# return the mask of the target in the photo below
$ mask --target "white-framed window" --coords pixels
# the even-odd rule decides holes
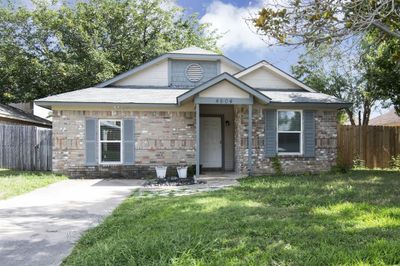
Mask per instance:
[[[285,155],[301,155],[303,151],[302,147],[303,129],[303,114],[301,110],[277,110],[277,148],[278,154]]]
[[[122,162],[122,120],[105,119],[103,120],[99,120],[99,164],[118,164]]]

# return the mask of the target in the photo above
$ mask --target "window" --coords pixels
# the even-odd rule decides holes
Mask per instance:
[[[302,143],[302,111],[284,110],[279,110],[277,113],[277,146],[279,154],[302,154],[302,149],[301,147]]]
[[[120,163],[122,160],[122,152],[121,146],[122,148],[121,139],[122,141],[121,132],[121,127],[122,123],[121,120],[99,120],[99,145],[100,163]]]

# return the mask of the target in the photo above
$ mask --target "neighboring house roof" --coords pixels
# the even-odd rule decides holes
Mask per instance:
[[[222,81],[227,81],[241,89],[245,91],[251,95],[266,103],[269,103],[271,99],[267,96],[263,94],[259,91],[254,89],[243,82],[239,80],[227,73],[223,73],[209,80],[202,84],[197,87],[190,90],[177,97],[178,104],[179,104],[191,97],[212,86]]]
[[[52,123],[48,120],[42,118],[26,112],[17,108],[8,105],[2,104],[0,104],[0,121],[2,117],[3,118],[16,121],[16,122],[20,121],[25,123],[29,123],[41,126],[51,127]]]
[[[375,125],[396,126],[400,126],[400,116],[398,115],[397,114],[394,108],[391,108],[389,111],[372,119],[369,121],[369,125]]]
[[[242,70],[234,75],[237,79],[259,68],[264,67],[276,74],[283,77],[307,91],[311,92],[315,92],[315,90],[314,90],[300,81],[290,75],[282,70],[276,67],[264,60],[261,61],[249,67]]]
[[[113,78],[96,85],[96,87],[105,87],[125,78],[131,75],[147,68],[160,62],[164,60],[171,59],[190,59],[213,60],[215,61],[220,60],[231,66],[235,67],[241,70],[245,68],[236,62],[222,55],[217,54],[200,48],[189,47],[181,50],[173,51],[174,52],[164,54],[154,59],[132,69],[118,75]],[[194,51],[196,53],[188,53],[184,50],[190,51]]]

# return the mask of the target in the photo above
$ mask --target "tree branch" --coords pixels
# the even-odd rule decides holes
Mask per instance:
[[[378,21],[373,21],[375,22],[370,23],[379,29],[396,38],[400,39],[400,32],[396,30],[391,30],[389,27]]]

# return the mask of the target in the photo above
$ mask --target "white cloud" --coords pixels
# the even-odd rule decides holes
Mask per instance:
[[[208,23],[212,25],[211,27],[216,30],[220,34],[222,34],[222,37],[217,44],[225,51],[236,50],[236,49],[253,51],[260,51],[265,50],[268,46],[265,41],[261,39],[260,35],[256,35],[254,28],[248,23],[246,23],[246,19],[257,13],[261,6],[263,1],[258,2],[252,6],[250,1],[248,7],[237,7],[231,4],[221,2],[218,0],[213,2],[206,8],[206,13],[200,20],[201,23]]]

